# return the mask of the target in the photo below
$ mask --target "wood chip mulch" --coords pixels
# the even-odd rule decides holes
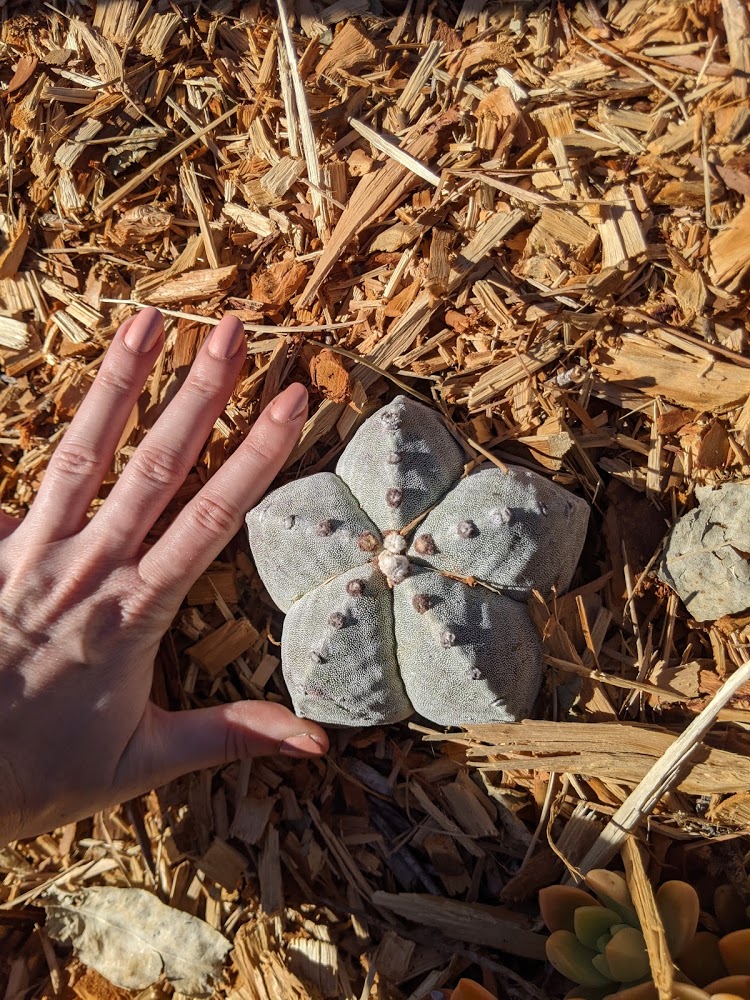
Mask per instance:
[[[240,443],[265,403],[287,382],[301,378],[311,389],[311,417],[281,481],[329,467],[363,418],[399,391],[417,392],[450,417],[479,455],[537,470],[590,500],[593,521],[574,588],[561,600],[533,603],[549,667],[534,721],[444,734],[420,722],[333,734],[330,756],[315,764],[263,759],[194,775],[94,818],[0,851],[0,979],[6,998],[123,999],[130,996],[49,943],[38,898],[48,886],[143,885],[174,907],[199,915],[234,941],[234,954],[217,995],[237,1000],[420,999],[468,974],[502,997],[562,996],[566,986],[545,964],[535,893],[581,862],[615,812],[748,654],[750,616],[698,623],[654,573],[669,526],[695,504],[694,487],[750,479],[750,17],[744,0],[503,3],[480,0],[300,0],[286,22],[275,3],[103,0],[40,5],[0,3],[0,498],[4,510],[21,515],[32,501],[50,455],[91,383],[115,327],[140,304],[158,305],[167,315],[167,344],[125,432],[99,502],[182,381],[211,324],[229,310],[246,322],[249,360],[197,464],[153,533],[155,537]],[[288,702],[278,658],[282,619],[262,587],[241,537],[191,590],[159,651],[153,698],[173,710],[247,698]],[[721,710],[699,753],[637,826],[652,881],[684,876],[702,890],[743,877],[750,845],[750,686]]]

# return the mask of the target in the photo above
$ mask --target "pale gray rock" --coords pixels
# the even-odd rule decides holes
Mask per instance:
[[[364,726],[396,722],[416,711],[440,725],[517,720],[530,714],[542,677],[541,645],[524,604],[531,590],[562,593],[570,584],[584,540],[588,516],[588,504],[547,480],[523,469],[482,468],[462,479],[466,456],[438,413],[401,395],[366,421],[340,457],[336,475],[325,473],[293,482],[271,493],[246,519],[255,562],[272,598],[287,614],[282,637],[283,671],[297,714],[329,725]]]
[[[674,589],[685,604],[690,614],[698,621],[714,620],[725,615],[745,612],[750,606],[750,481],[725,484],[716,489],[700,486],[695,491],[700,505],[677,520],[668,538],[659,574],[661,579]]]

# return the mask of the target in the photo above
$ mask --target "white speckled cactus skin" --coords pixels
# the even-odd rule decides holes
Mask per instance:
[[[281,644],[284,675],[298,715],[333,726],[365,726],[397,722],[416,712],[441,725],[517,720],[530,714],[542,676],[541,644],[524,604],[532,590],[563,592],[569,585],[586,535],[588,504],[545,479],[521,468],[482,468],[461,479],[466,456],[438,413],[401,395],[361,425],[337,464],[336,474],[323,473],[293,482],[269,494],[246,518],[250,542],[258,570],[273,600],[287,613]]]

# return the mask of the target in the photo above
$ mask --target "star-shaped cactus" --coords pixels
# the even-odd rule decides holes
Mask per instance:
[[[271,597],[286,614],[282,638],[283,671],[297,714],[330,725],[363,726],[397,722],[416,712],[440,725],[515,720],[528,716],[538,691],[542,672],[541,643],[524,605],[532,590],[563,592],[569,585],[582,548],[588,517],[587,503],[534,473],[517,467],[482,467],[464,476],[466,454],[437,412],[401,395],[364,422],[343,453],[334,473],[324,472],[292,482],[269,494],[247,517],[250,544],[259,573]]]

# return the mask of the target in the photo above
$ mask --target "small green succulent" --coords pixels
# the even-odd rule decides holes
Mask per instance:
[[[585,879],[597,899],[583,889],[570,886],[551,886],[540,891],[540,912],[551,934],[546,943],[547,957],[554,968],[578,985],[565,1000],[657,1000],[658,993],[652,981],[644,937],[625,881],[619,874],[595,869]],[[713,894],[716,932],[697,929],[700,909],[696,890],[686,882],[675,880],[664,883],[656,893],[656,901],[676,971],[673,996],[678,1000],[750,1000],[750,881],[744,892],[732,886],[720,885]]]
[[[604,997],[650,981],[650,969],[644,936],[625,880],[618,874],[604,870],[593,870],[586,878],[586,883],[599,900],[584,890],[570,886],[554,886],[543,889],[539,894],[541,914],[551,934],[546,943],[547,958],[555,969],[585,989],[576,991],[575,996]],[[677,960],[695,936],[699,915],[698,893],[689,884],[677,880],[664,883],[655,895],[671,956]]]

